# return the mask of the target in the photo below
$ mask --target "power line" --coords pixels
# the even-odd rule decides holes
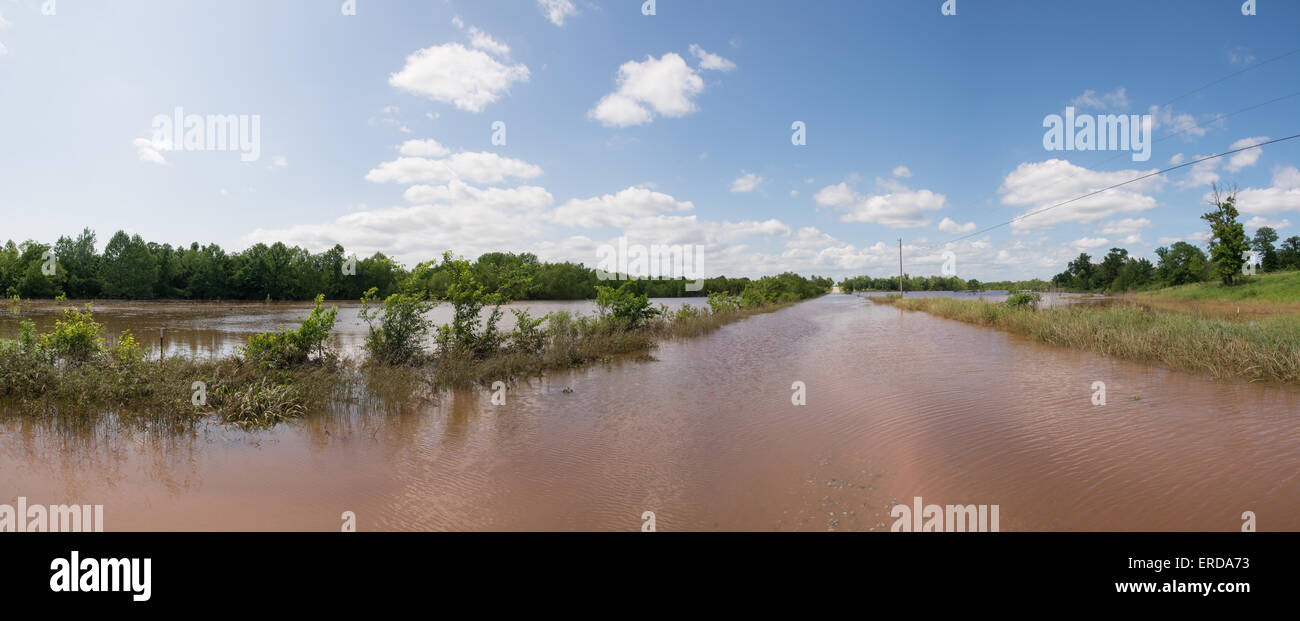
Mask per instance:
[[[1241,70],[1208,83],[1173,99],[1160,106],[1162,108],[1227,80],[1231,78],[1253,70],[1296,53],[1300,52],[1300,48],[1296,48],[1280,55],[1247,67]]]
[[[1185,167],[1255,148],[1300,138],[1300,133],[1286,137],[1270,140],[1198,159],[1150,173],[1116,184],[1037,210],[1022,215],[1007,221],[946,242],[949,244],[980,235],[994,229],[1011,224],[1015,222],[1098,194]]]
[[[1237,76],[1290,56],[1300,52],[1300,47],[1283,53],[1212,81],[1176,97],[1156,107],[1160,109]],[[1228,114],[1222,114],[1209,121],[1206,125],[1212,124],[1236,115],[1300,95],[1300,90],[1292,93],[1244,108]],[[929,244],[918,248],[925,249],[930,249],[953,243],[1014,222],[1016,218],[1012,220],[941,244]],[[1168,134],[1152,141],[1152,145],[1174,137],[1189,132],[1199,126],[1192,126],[1179,131]],[[1124,153],[1119,153],[1111,157],[1091,165],[1091,167],[1101,166],[1125,155]],[[1076,170],[1069,175],[1056,181],[1051,185],[1058,185],[1077,176],[1080,172]],[[989,199],[996,197],[996,193],[983,197]],[[1016,219],[1023,218],[1038,212],[1025,214]],[[1167,169],[1173,170],[1196,162]],[[1153,174],[1160,174],[1168,171],[1161,171]],[[1247,149],[1256,147],[1245,147]]]

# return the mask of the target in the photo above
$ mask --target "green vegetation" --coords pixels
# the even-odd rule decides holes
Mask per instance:
[[[1002,291],[1045,291],[1050,284],[1041,280],[981,282],[975,279],[963,280],[957,277],[944,277],[940,276],[916,277],[903,274],[904,291],[987,291],[991,290]],[[873,278],[865,275],[844,279],[838,285],[844,293],[872,291],[899,291],[899,278],[895,276],[884,278]]]
[[[473,262],[443,258],[422,263],[410,270],[380,252],[366,258],[350,257],[340,244],[320,254],[278,243],[254,245],[240,252],[228,252],[214,244],[173,245],[146,241],[121,231],[112,236],[101,255],[95,252],[96,234],[87,228],[78,237],[60,237],[53,246],[30,240],[17,244],[11,241],[0,247],[0,294],[43,300],[61,295],[74,299],[178,299],[201,300],[310,300],[322,293],[328,300],[359,299],[372,288],[382,300],[395,293],[431,300],[446,300],[464,293],[451,290],[456,282],[466,283],[466,269],[476,286],[507,300],[556,300],[595,299],[598,286],[610,284],[601,280],[596,270],[577,263],[544,263],[531,253],[486,253]],[[751,283],[750,279],[719,277],[704,279],[702,291],[686,291],[686,280],[624,280],[630,292],[651,297],[703,297],[715,292],[738,296]],[[44,273],[49,258],[54,259],[52,276]]]
[[[1300,382],[1300,322],[1284,317],[1265,318],[1257,321],[1227,321],[1176,313],[1154,312],[1139,306],[1125,304],[1096,307],[1080,305],[1058,310],[1037,310],[1027,305],[1016,306],[950,298],[890,298],[872,297],[873,303],[894,305],[905,310],[923,311],[941,317],[992,327],[1027,336],[1043,342],[1131,360],[1163,363],[1172,369],[1207,374],[1216,378],[1241,378],[1291,383]]]
[[[653,307],[644,293],[635,293],[632,284],[600,289],[595,317],[560,312],[537,318],[515,309],[516,328],[508,334],[497,329],[505,288],[529,286],[528,278],[517,275],[493,292],[469,262],[446,254],[442,263],[450,277],[443,296],[435,301],[415,293],[393,293],[381,300],[377,287],[364,293],[361,317],[369,324],[364,361],[343,360],[328,345],[338,308],[325,308],[323,295],[299,326],[255,335],[232,358],[217,360],[175,358],[151,361],[130,332],[122,332],[110,345],[89,304],[84,311],[68,309],[48,334],[38,334],[32,322],[23,322],[17,341],[0,341],[0,398],[17,403],[22,411],[68,411],[153,421],[163,419],[183,421],[211,415],[228,424],[251,428],[273,425],[362,397],[403,401],[448,389],[508,381],[627,354],[645,356],[658,339],[697,336],[742,318],[825,293],[831,282],[788,274],[752,281],[736,295],[713,293],[709,309],[686,307],[671,315]],[[444,301],[454,308],[454,321],[435,330],[426,312]]]

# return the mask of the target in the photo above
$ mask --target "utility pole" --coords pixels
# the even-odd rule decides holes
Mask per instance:
[[[900,259],[899,284],[900,298],[903,297],[904,288],[903,287],[903,264],[902,245],[902,241],[899,237],[899,255]]]

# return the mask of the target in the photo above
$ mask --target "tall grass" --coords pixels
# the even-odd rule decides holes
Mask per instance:
[[[946,298],[870,298],[875,302],[974,324],[988,326],[1027,336],[1043,342],[1131,360],[1163,363],[1171,369],[1205,374],[1217,378],[1240,378],[1291,383],[1300,382],[1300,321],[1285,317],[1272,317],[1250,322],[1218,320],[1177,313],[1164,313],[1129,305],[1098,307],[1079,305],[1057,310],[1034,310],[984,302]]]

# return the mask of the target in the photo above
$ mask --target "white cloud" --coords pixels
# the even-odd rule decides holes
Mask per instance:
[[[133,144],[137,149],[139,160],[162,165],[168,164],[161,152],[172,150],[172,145],[170,140],[155,140],[140,138],[133,140]]]
[[[893,176],[903,178],[908,178],[912,176],[910,169],[906,166],[901,165],[894,168],[892,172]]]
[[[576,15],[577,11],[571,0],[537,0],[539,7],[544,15],[556,26],[563,26],[566,17]]]
[[[1269,215],[1290,211],[1300,211],[1300,170],[1293,166],[1288,167],[1279,167],[1274,170],[1272,186],[1267,188],[1249,188],[1239,191],[1236,203],[1242,213]]]
[[[1106,238],[1087,238],[1085,237],[1071,242],[1071,245],[1080,249],[1089,249],[1102,247],[1110,243],[1110,240]]]
[[[1266,227],[1272,228],[1278,230],[1289,227],[1291,223],[1288,219],[1276,220],[1270,220],[1259,216],[1255,216],[1243,224],[1246,228],[1255,229]]]
[[[1182,241],[1193,243],[1208,241],[1211,237],[1210,232],[1196,232],[1183,236],[1163,237],[1159,238],[1158,243],[1162,245],[1167,245],[1175,242]]]
[[[813,197],[819,204],[844,210],[841,221],[851,222],[875,223],[894,228],[908,228],[926,226],[931,222],[925,212],[943,209],[946,205],[946,196],[926,190],[914,191],[892,180],[878,179],[877,183],[890,191],[884,194],[860,195],[844,183],[824,187]]]
[[[286,157],[281,155],[277,155],[272,158],[272,167],[277,168],[283,168],[288,166],[288,162]]]
[[[494,39],[489,35],[476,27],[469,28],[469,34],[471,38],[471,45],[475,48],[479,49],[500,57],[508,57],[510,53],[509,46]]]
[[[1218,163],[1218,159],[1212,159],[1199,162],[1191,166],[1190,170],[1182,179],[1177,182],[1177,186],[1183,189],[1203,186],[1207,186],[1218,181],[1220,177],[1216,171]],[[1195,155],[1192,160],[1198,160],[1204,157],[1203,155]]]
[[[695,111],[696,107],[692,99],[704,90],[704,80],[677,53],[666,53],[659,60],[650,55],[643,62],[629,61],[621,66],[618,73],[618,89],[602,98],[593,109],[588,112],[588,116],[601,122],[604,126],[621,127],[647,124],[652,121],[655,113],[671,118],[682,117]]]
[[[407,184],[422,182],[442,183],[457,179],[473,183],[493,184],[502,183],[508,178],[529,179],[542,175],[541,168],[518,159],[506,158],[492,152],[460,152],[443,159],[431,159],[415,157],[403,157],[381,164],[366,175],[368,181],[383,183],[392,182]]]
[[[409,140],[400,145],[399,151],[402,155],[416,157],[441,157],[450,153],[450,150],[432,139],[427,139],[423,140]]]
[[[1097,232],[1106,235],[1130,235],[1139,232],[1141,229],[1150,227],[1154,224],[1148,219],[1144,218],[1132,219],[1134,218],[1126,218],[1121,220],[1109,221],[1103,224]]]
[[[1144,192],[1160,191],[1165,181],[1160,175],[1078,200],[1072,200],[1093,192],[1155,171],[1133,170],[1097,171],[1075,165],[1061,159],[1051,159],[1043,162],[1024,162],[1008,174],[999,190],[1003,204],[1028,208],[1021,215],[1042,211],[1012,222],[1012,229],[1019,231],[1049,229],[1064,223],[1091,223],[1122,213],[1143,211],[1156,207],[1156,199]]]
[[[1262,147],[1257,147],[1238,152],[1232,155],[1224,167],[1228,172],[1237,172],[1245,168],[1256,164],[1262,154]],[[1257,137],[1250,137],[1241,139],[1234,142],[1230,146],[1230,150],[1239,149],[1266,142],[1270,139],[1266,136],[1261,136]]]
[[[1128,108],[1129,100],[1124,87],[1121,87],[1112,92],[1099,94],[1095,91],[1090,89],[1071,101],[1073,105],[1082,109],[1115,110],[1122,110]]]
[[[553,221],[574,227],[593,228],[608,226],[625,227],[640,218],[694,210],[694,205],[689,201],[678,201],[671,196],[642,187],[631,187],[616,193],[585,199],[572,199],[561,206],[549,217]]]
[[[419,50],[407,57],[404,68],[390,75],[389,84],[400,89],[443,103],[450,103],[463,110],[477,113],[508,91],[513,83],[529,81],[530,73],[524,64],[510,66],[500,62],[482,50],[468,48],[458,43],[449,43]]]
[[[451,180],[445,185],[434,186],[424,185],[411,186],[404,193],[403,197],[409,202],[423,204],[472,204],[477,206],[491,208],[502,212],[537,209],[551,205],[554,199],[545,189],[537,186],[521,186],[513,188],[480,188],[469,185],[459,180]]]
[[[794,198],[799,196],[799,194],[798,190],[791,190],[790,193],[790,197]]]
[[[1208,131],[1199,125],[1193,116],[1185,113],[1177,114],[1168,106],[1164,107],[1153,105],[1148,108],[1148,112],[1152,117],[1152,126],[1150,130],[1154,131],[1162,127],[1167,127],[1170,135],[1181,133],[1184,140],[1190,141],[1194,138],[1204,136]]]
[[[1180,152],[1176,154],[1170,158],[1168,163],[1172,166],[1177,166],[1182,164],[1185,160],[1184,154]]]
[[[735,193],[748,193],[757,189],[766,179],[753,173],[743,173],[742,175],[733,181],[730,188],[730,192]]]
[[[951,234],[969,233],[975,231],[977,227],[974,222],[969,222],[965,224],[959,224],[955,221],[945,216],[938,225],[939,230]]]
[[[726,72],[736,69],[735,63],[716,54],[710,53],[697,44],[692,44],[689,49],[691,53],[697,57],[700,61],[699,68],[703,70],[716,70]]]

